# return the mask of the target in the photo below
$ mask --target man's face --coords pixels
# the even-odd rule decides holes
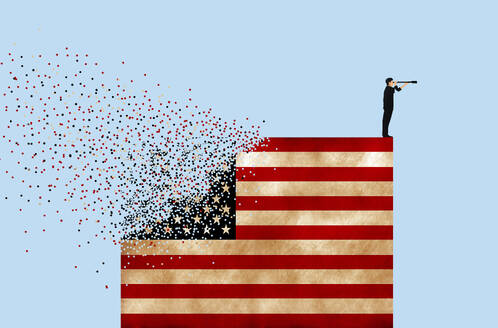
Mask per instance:
[[[394,85],[394,81],[391,81],[387,84],[391,87],[395,86]]]

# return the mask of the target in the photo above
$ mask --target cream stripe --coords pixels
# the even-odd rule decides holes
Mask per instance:
[[[178,240],[158,240],[156,241],[124,241],[122,244],[122,254],[125,255],[393,255],[393,240],[188,240],[184,241]]]
[[[124,284],[393,284],[393,271],[386,269],[268,269],[152,269],[125,269],[121,271],[121,283]]]
[[[178,313],[184,314],[191,313],[291,313],[373,313],[387,313],[389,314],[393,312],[393,299],[327,299],[323,298],[317,299],[252,299],[248,298],[232,299],[219,299],[213,298],[203,299],[195,298],[193,299],[121,299],[121,313],[126,314],[140,313],[147,314],[155,314]]]
[[[240,153],[237,155],[236,166],[239,167],[393,167],[393,152],[251,152],[249,153]]]
[[[360,182],[356,181],[349,181],[345,182],[341,181],[238,181],[236,184],[236,195],[239,196],[393,196],[393,182],[375,181]]]
[[[393,211],[244,211],[238,210],[236,213],[236,224],[239,225],[393,225]]]

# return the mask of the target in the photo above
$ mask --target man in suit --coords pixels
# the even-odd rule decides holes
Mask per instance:
[[[382,137],[392,137],[388,133],[388,129],[392,114],[393,110],[394,102],[394,91],[401,91],[408,83],[404,83],[401,87],[396,86],[397,82],[392,80],[394,79],[390,77],[385,80],[386,86],[384,91],[383,102],[383,107],[384,111],[382,125]]]

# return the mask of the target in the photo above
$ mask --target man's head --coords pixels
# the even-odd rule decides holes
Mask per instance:
[[[390,77],[385,80],[387,86],[388,86],[392,87],[394,84],[393,78]]]

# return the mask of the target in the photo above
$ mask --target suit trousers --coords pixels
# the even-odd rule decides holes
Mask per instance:
[[[382,135],[384,136],[388,136],[388,129],[390,121],[392,116],[393,110],[393,108],[384,108],[384,111],[382,123]]]

